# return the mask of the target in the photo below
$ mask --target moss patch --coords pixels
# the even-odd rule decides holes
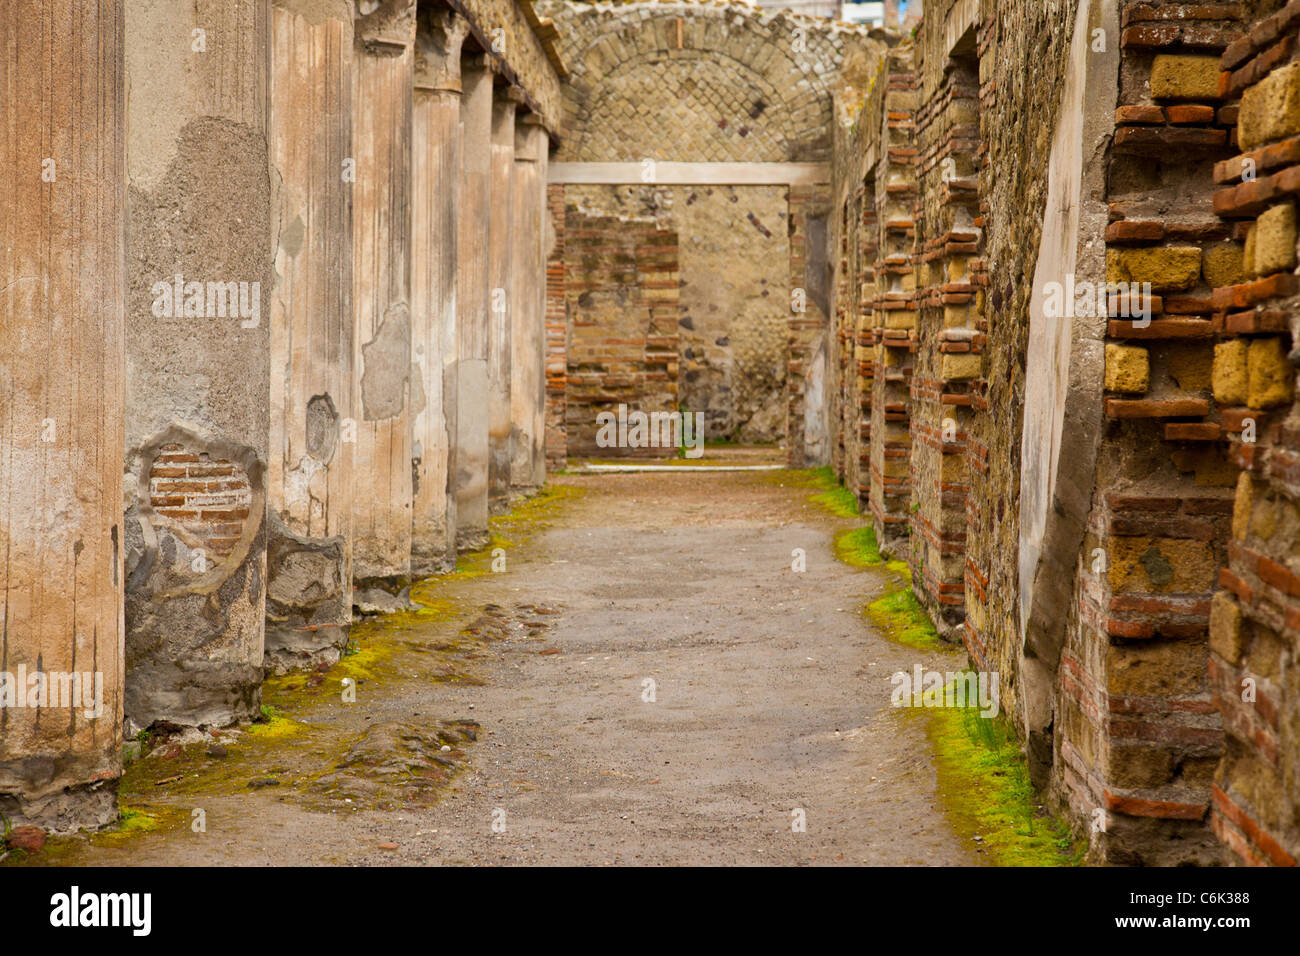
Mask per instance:
[[[1004,866],[1072,866],[1081,864],[1087,844],[1073,840],[1067,824],[1041,809],[1015,735],[1003,718],[981,718],[978,708],[939,708],[907,709],[905,719],[922,719],[934,754],[938,791],[956,833],[983,850],[982,857],[988,864]],[[913,593],[911,572],[906,562],[883,558],[872,527],[868,525],[838,531],[833,543],[836,557],[849,566],[884,569],[892,580],[887,593],[866,605],[865,616],[890,639],[914,650],[952,654],[954,650],[940,638],[930,618]],[[773,473],[771,480],[812,491],[808,499],[836,517],[858,518],[857,501],[851,492],[841,486],[828,468]]]
[[[918,650],[933,650],[944,646],[928,616],[913,594],[910,585],[910,577],[899,576],[904,582],[902,586],[895,589],[867,605],[866,614],[886,635],[896,642]]]
[[[884,564],[884,560],[879,550],[874,531],[870,525],[842,532],[836,537],[834,546],[836,555],[843,563],[856,567],[876,567]]]
[[[1087,845],[1072,838],[1067,824],[1040,807],[1016,738],[1003,717],[983,718],[976,707],[925,708],[925,729],[932,746],[938,777],[938,790],[957,835],[982,847],[989,864],[1001,866],[1075,866],[1081,864]]]

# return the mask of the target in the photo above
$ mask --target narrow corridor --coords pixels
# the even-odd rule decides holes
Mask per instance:
[[[912,668],[919,655],[884,638],[864,617],[861,609],[887,586],[884,572],[851,568],[835,559],[832,543],[837,524],[782,472],[555,476],[556,491],[497,528],[505,572],[490,572],[491,551],[469,562],[471,570],[415,588],[435,610],[357,629],[362,650],[319,678],[273,679],[264,696],[276,718],[223,746],[162,744],[126,771],[122,801],[151,832],[58,840],[49,861],[97,864],[559,864],[660,863],[964,864],[979,860],[953,833],[934,796],[935,775],[921,720],[889,706],[891,673]],[[476,739],[446,752],[422,741],[443,721],[476,721]],[[445,788],[412,784],[432,765],[427,749],[459,766]],[[343,703],[342,674],[361,674],[354,704]],[[923,665],[953,668],[954,652],[935,651]],[[806,551],[806,572],[791,571],[795,548]],[[463,613],[440,618],[436,610],[450,599]],[[202,808],[205,832],[194,832],[194,808]],[[802,810],[807,832],[794,832],[795,810]]]

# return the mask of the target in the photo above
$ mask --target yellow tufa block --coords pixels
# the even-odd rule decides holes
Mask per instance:
[[[967,380],[979,377],[981,370],[981,356],[976,353],[947,353],[942,355],[940,376],[946,381],[954,381]]]
[[[1262,276],[1281,271],[1294,269],[1296,262],[1296,228],[1295,209],[1291,201],[1269,209],[1260,215],[1252,230],[1254,237],[1254,260],[1255,274]]]
[[[1243,647],[1241,632],[1242,618],[1240,607],[1232,595],[1224,591],[1217,591],[1212,598],[1209,628],[1211,649],[1227,662],[1235,666],[1240,663]]]
[[[1238,541],[1246,541],[1253,507],[1254,485],[1249,473],[1243,470],[1238,477],[1234,501],[1231,532],[1234,539]]]
[[[1292,398],[1295,372],[1288,359],[1280,337],[1257,338],[1250,342],[1247,363],[1248,377],[1247,404],[1251,409],[1264,409],[1286,404]]]
[[[1245,403],[1247,394],[1247,362],[1248,342],[1243,339],[1233,339],[1215,345],[1212,372],[1212,386],[1215,399],[1220,405],[1240,405]]]
[[[1158,54],[1154,59],[1150,76],[1151,97],[1158,99],[1219,99],[1218,87],[1220,68],[1218,56]]]
[[[1179,291],[1189,289],[1196,285],[1201,273],[1202,251],[1198,246],[1165,246],[1148,248],[1107,248],[1107,281],[1113,283],[1149,283],[1154,291]]]
[[[1133,394],[1145,393],[1149,386],[1149,358],[1147,350],[1142,347],[1114,344],[1107,344],[1105,348],[1105,389],[1109,391]]]
[[[1300,63],[1291,63],[1280,69],[1276,70],[1259,83],[1246,90],[1242,97],[1238,119],[1238,139],[1241,150],[1249,150],[1259,145],[1295,134],[1300,131]]]
[[[1212,288],[1218,288],[1236,285],[1246,281],[1247,277],[1244,266],[1244,256],[1242,247],[1234,243],[1226,242],[1212,245],[1204,250],[1202,268],[1206,283]]]

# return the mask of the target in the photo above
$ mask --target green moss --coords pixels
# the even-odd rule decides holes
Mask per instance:
[[[791,469],[771,473],[779,484],[808,489],[814,493],[809,495],[809,500],[836,517],[851,518],[860,517],[856,495],[840,484],[829,465],[814,469]]]
[[[888,637],[901,644],[920,650],[931,650],[943,646],[939,636],[925,611],[913,594],[909,582],[901,587],[891,591],[867,605],[866,614]]]
[[[940,797],[957,834],[972,842],[979,835],[990,864],[1001,866],[1075,866],[1081,864],[1087,845],[1072,838],[1067,824],[1041,808],[1014,734],[1003,717],[981,717],[978,707],[925,708],[926,732],[934,751]]]
[[[885,561],[879,550],[874,531],[870,525],[841,532],[835,539],[835,554],[845,564],[856,567],[873,567],[882,565]]]

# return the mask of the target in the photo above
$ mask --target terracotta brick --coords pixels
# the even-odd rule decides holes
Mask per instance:
[[[1205,399],[1187,399],[1157,400],[1140,400],[1106,399],[1106,413],[1108,417],[1120,419],[1178,417],[1196,417],[1208,414],[1209,404]]]
[[[1184,105],[1171,105],[1165,111],[1171,124],[1200,124],[1214,122],[1216,109],[1212,106],[1197,104],[1186,104]]]

